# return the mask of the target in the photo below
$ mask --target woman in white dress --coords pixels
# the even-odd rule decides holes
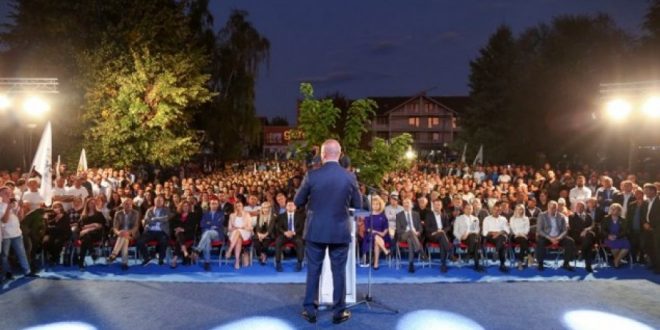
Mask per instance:
[[[237,200],[234,205],[234,212],[230,215],[228,227],[228,236],[230,241],[230,245],[226,252],[226,260],[230,257],[232,252],[234,252],[235,260],[235,269],[240,269],[241,251],[243,246],[243,242],[251,239],[253,232],[251,217],[248,212],[244,211],[243,204],[240,200]]]

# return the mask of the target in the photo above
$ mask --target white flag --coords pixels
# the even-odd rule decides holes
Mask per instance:
[[[481,145],[479,150],[477,154],[473,163],[473,166],[477,164],[477,163],[482,164],[483,164],[483,145]]]
[[[466,158],[467,142],[466,144],[465,142],[464,147],[461,158],[461,163],[466,163]]]
[[[52,199],[52,135],[51,124],[49,121],[45,128],[38,146],[31,168],[41,176],[41,183],[39,191],[40,195],[44,198],[46,205],[51,205]]]
[[[80,174],[81,172],[85,172],[88,170],[88,166],[86,156],[86,152],[84,148],[83,148],[81,152],[81,153],[77,169],[77,173]]]

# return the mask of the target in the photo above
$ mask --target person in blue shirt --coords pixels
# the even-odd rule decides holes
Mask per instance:
[[[196,261],[200,252],[203,252],[204,262],[204,271],[211,271],[210,260],[210,256],[211,246],[213,241],[224,241],[224,233],[223,229],[224,213],[219,208],[219,203],[218,199],[211,199],[209,205],[210,207],[208,211],[204,213],[200,222],[200,227],[202,231],[202,236],[197,246],[193,248],[192,258]]]

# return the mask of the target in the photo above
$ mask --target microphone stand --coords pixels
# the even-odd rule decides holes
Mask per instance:
[[[375,300],[372,294],[372,270],[373,254],[375,241],[375,237],[370,237],[371,241],[369,245],[369,264],[367,289],[367,293],[362,300],[357,301],[353,304],[347,306],[347,309],[351,309],[364,304],[371,312],[372,306],[376,307],[391,313],[394,314],[398,314],[399,310],[391,307]],[[369,219],[370,221],[370,227],[368,233],[369,236],[373,235],[373,216],[370,209]],[[371,207],[372,198],[372,194],[378,190],[373,187],[365,186],[369,189],[370,193],[368,196],[369,204]]]

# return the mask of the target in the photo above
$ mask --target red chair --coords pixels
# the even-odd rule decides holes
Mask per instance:
[[[493,257],[497,253],[496,244],[495,244],[491,242],[484,242],[483,247],[482,245],[484,259],[483,264],[484,262],[484,266],[489,266],[485,264],[486,262],[485,260],[488,255],[489,251]],[[504,247],[505,251],[505,259],[510,259],[511,261],[511,256],[507,257],[511,250],[511,244],[508,242],[506,242]],[[510,263],[510,266],[514,264],[515,263]],[[515,253],[514,255],[513,259],[514,257],[515,259]]]
[[[249,254],[249,263],[252,267],[254,250],[253,248],[252,239],[247,239],[249,240],[243,240],[242,243],[242,252],[243,254],[247,250]],[[225,259],[224,261],[228,263],[230,259]],[[220,257],[223,258],[223,254],[221,254]],[[221,260],[221,266],[223,262]]]
[[[440,252],[441,247],[439,243],[435,242],[428,242],[426,243],[426,247],[428,258],[427,263],[423,263],[423,268],[425,266],[424,265],[428,265],[430,268],[432,265],[432,250],[437,250],[439,254]],[[450,249],[451,251],[454,248],[452,243],[449,243]],[[450,256],[451,255],[449,255],[445,257],[447,257],[449,260]]]
[[[396,247],[395,255],[396,259],[396,269],[399,269],[401,265],[401,250],[403,249],[407,249],[411,248],[407,242],[397,242]],[[418,263],[421,259],[420,260],[420,255],[419,253],[417,259]]]

